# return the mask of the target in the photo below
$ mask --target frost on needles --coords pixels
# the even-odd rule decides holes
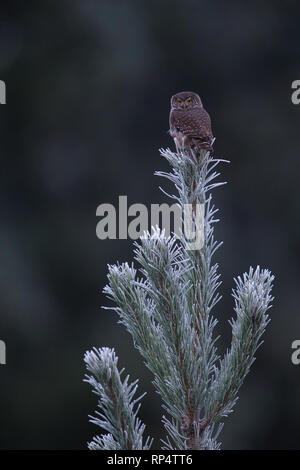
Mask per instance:
[[[235,314],[231,320],[232,338],[230,347],[222,358],[218,356],[214,331],[217,321],[212,311],[220,299],[218,288],[220,284],[217,264],[213,262],[213,256],[221,244],[214,239],[214,224],[218,221],[215,217],[217,210],[213,205],[211,191],[222,183],[215,181],[219,174],[216,169],[221,160],[215,159],[207,152],[203,150],[198,161],[183,152],[175,153],[168,149],[159,152],[170,163],[171,171],[155,173],[174,182],[177,193],[171,196],[182,207],[186,204],[204,204],[204,246],[199,250],[189,250],[184,232],[180,238],[173,236],[165,237],[164,232],[157,227],[140,239],[134,250],[137,267],[125,263],[108,266],[108,284],[103,291],[112,302],[121,322],[132,336],[134,343],[154,377],[153,383],[163,402],[164,414],[162,418],[167,436],[162,442],[162,449],[173,450],[184,450],[219,449],[221,444],[218,440],[224,418],[231,412],[238,398],[238,392],[254,360],[254,356],[269,320],[268,311],[272,301],[271,291],[274,278],[268,270],[257,267],[237,278],[233,292]],[[145,426],[137,416],[139,399],[134,398],[138,381],[129,384],[129,378],[121,379],[122,372],[117,367],[118,359],[113,349],[101,348],[86,353],[84,358],[89,374],[85,377],[99,397],[97,415],[90,420],[108,433],[95,437],[89,445],[89,449],[124,450],[143,450],[151,448],[152,440],[144,437]]]

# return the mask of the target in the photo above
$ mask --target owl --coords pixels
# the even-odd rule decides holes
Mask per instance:
[[[170,128],[169,133],[173,137],[177,150],[182,151],[186,150],[191,151],[194,156],[198,157],[202,148],[212,153],[213,136],[211,128],[211,122],[209,114],[204,109],[199,95],[193,92],[181,92],[172,96],[171,101],[171,107],[169,119]]]

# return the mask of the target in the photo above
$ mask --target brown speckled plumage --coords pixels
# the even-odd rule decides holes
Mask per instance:
[[[197,154],[200,149],[205,149],[212,152],[212,144],[213,136],[211,128],[211,123],[210,116],[203,107],[200,97],[196,93],[190,92],[181,92],[171,97],[171,108],[169,121],[170,125],[170,134],[173,138],[177,149],[182,150],[187,149],[191,149]]]

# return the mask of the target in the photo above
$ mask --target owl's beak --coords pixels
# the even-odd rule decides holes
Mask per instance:
[[[186,109],[187,105],[185,101],[183,104],[183,108]]]

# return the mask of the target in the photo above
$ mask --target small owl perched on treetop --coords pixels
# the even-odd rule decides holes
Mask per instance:
[[[211,128],[211,122],[209,114],[204,109],[199,95],[193,92],[181,92],[172,96],[171,101],[171,107],[169,120],[170,128],[170,135],[173,137],[177,150],[182,151],[185,149],[191,150],[194,155],[197,157],[202,149],[212,152],[213,136]]]

